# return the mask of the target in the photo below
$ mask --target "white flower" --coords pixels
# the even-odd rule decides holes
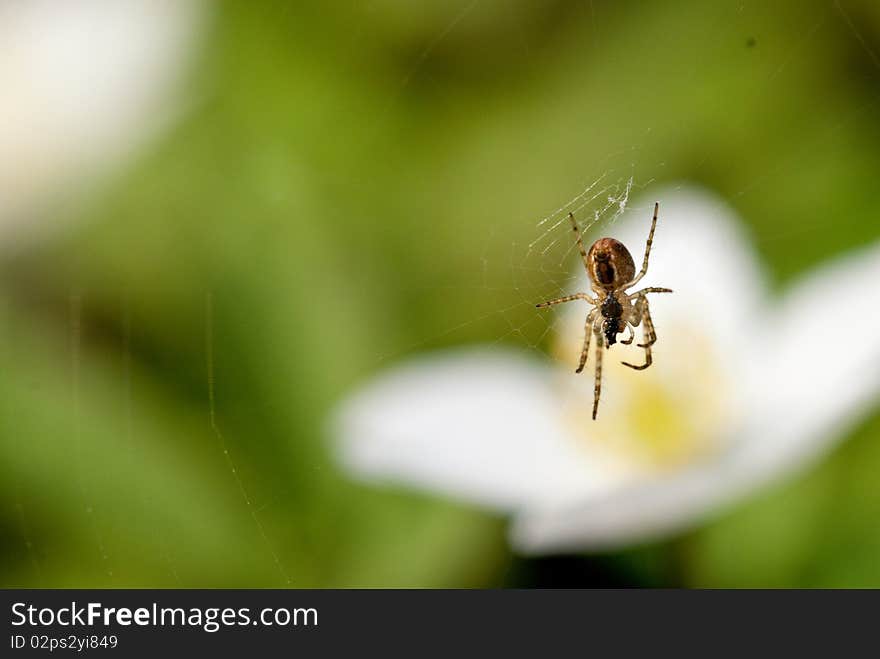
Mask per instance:
[[[174,109],[167,99],[190,52],[201,3],[190,0],[17,0],[0,3],[0,143],[0,236],[5,240],[31,234],[36,217],[46,220],[45,210],[63,194],[76,193],[152,134]]]
[[[621,359],[639,360],[638,348],[617,345],[605,352],[605,375],[598,421],[591,421],[593,355],[581,376],[573,373],[581,345],[586,304],[575,302],[545,312],[560,314],[555,362],[536,358],[533,353],[477,347],[420,358],[381,375],[343,402],[332,418],[342,463],[364,479],[417,486],[513,515],[511,540],[518,550],[532,552],[607,548],[664,536],[687,527],[767,481],[799,467],[823,453],[871,408],[880,386],[880,312],[875,287],[880,278],[880,244],[820,266],[779,297],[770,296],[754,256],[730,211],[716,200],[692,190],[659,194],[660,216],[648,274],[641,284],[671,287],[676,293],[651,298],[658,338],[652,367],[639,373],[620,366]],[[643,204],[610,229],[640,260],[650,219],[650,204]]]

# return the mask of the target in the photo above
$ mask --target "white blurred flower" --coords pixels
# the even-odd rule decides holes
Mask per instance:
[[[32,234],[37,217],[45,222],[48,209],[95,180],[159,128],[177,109],[170,98],[192,49],[203,3],[191,0],[10,0],[0,3],[0,165],[0,243]]]
[[[418,359],[377,377],[340,405],[332,420],[341,458],[350,470],[371,482],[403,482],[514,515],[510,538],[516,548],[527,553],[605,548],[656,538],[683,529],[763,483],[799,467],[830,448],[875,403],[880,382],[880,305],[872,304],[880,274],[880,245],[847,255],[808,274],[779,299],[769,296],[753,252],[728,209],[703,193],[684,191],[660,195],[660,217],[648,274],[642,285],[670,286],[676,293],[651,300],[658,336],[652,368],[638,373],[619,365],[637,347],[616,345],[605,353],[605,377],[598,421],[592,422],[592,354],[584,374],[574,375],[587,306],[570,302],[559,324],[555,363],[533,358],[529,353],[479,347]],[[613,233],[640,257],[651,217],[648,204],[613,226]]]

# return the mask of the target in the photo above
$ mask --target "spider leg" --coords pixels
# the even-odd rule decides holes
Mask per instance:
[[[643,320],[645,329],[644,330],[646,340],[645,343],[637,344],[638,347],[649,348],[655,344],[657,340],[656,332],[650,313],[647,299],[645,299]]]
[[[672,289],[659,287],[649,287],[635,292],[628,295],[629,298],[632,299],[640,297],[644,294],[653,293],[670,293],[674,292]]]
[[[626,362],[621,362],[622,364],[635,370],[643,370],[648,368],[652,363],[652,357],[651,346],[656,342],[657,338],[654,326],[650,314],[648,301],[646,297],[641,296],[636,304],[637,308],[635,312],[644,324],[644,330],[645,342],[637,345],[645,350],[645,363],[641,365],[636,365]]]
[[[634,285],[644,277],[648,268],[649,257],[651,249],[659,211],[659,202],[655,202],[653,217],[647,240],[642,269],[634,279],[629,283],[628,287]]]
[[[619,343],[626,345],[632,344],[634,337],[634,330],[632,326],[628,322],[626,325],[626,329],[629,333],[629,337],[624,340],[620,340]]]
[[[579,228],[572,212],[570,212],[568,216],[575,234],[578,247],[581,256],[586,270],[588,274],[590,273],[588,258]]]
[[[546,301],[535,305],[538,308],[543,308],[575,300],[581,299],[595,305],[597,301],[592,298],[586,293],[579,293],[570,295]]]
[[[602,362],[603,345],[604,341],[600,327],[594,326],[593,330],[596,335],[596,360],[595,369],[594,392],[594,398],[592,414],[592,420],[596,419],[601,390]]]
[[[584,341],[580,357],[579,364],[575,372],[578,373],[582,372],[588,358],[588,354],[590,346],[592,332],[593,330],[592,326],[594,321],[596,312],[595,308],[587,314],[584,331],[585,334]]]

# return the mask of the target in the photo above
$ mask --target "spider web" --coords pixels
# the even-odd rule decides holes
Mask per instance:
[[[580,283],[582,289],[585,275],[578,251],[576,238],[571,228],[570,214],[574,217],[586,247],[595,238],[593,230],[610,228],[627,210],[632,192],[645,186],[635,184],[634,174],[624,177],[614,176],[613,171],[607,171],[589,183],[572,199],[535,223],[536,238],[524,246],[512,244],[509,272],[512,294],[519,297],[519,303],[499,311],[509,329],[500,333],[493,343],[498,344],[513,340],[532,350],[544,352],[547,339],[564,315],[535,309],[535,303],[573,293]]]

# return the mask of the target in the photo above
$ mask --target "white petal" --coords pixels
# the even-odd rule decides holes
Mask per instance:
[[[880,247],[879,243],[817,268],[786,294],[770,322],[764,339],[767,349],[760,400],[762,404],[754,418],[753,435],[771,440],[756,444],[754,460],[766,469],[791,468],[828,449],[870,410],[876,406],[880,389],[880,308],[876,287],[880,277]]]
[[[0,106],[0,227],[4,239],[33,227],[34,213],[61,190],[78,192],[83,183],[135,146],[169,115],[167,96],[191,48],[201,3],[189,0],[32,0],[0,3],[0,91],[4,99]]]
[[[577,505],[531,509],[516,517],[510,534],[512,545],[524,554],[605,549],[622,546],[657,538],[689,526],[743,493],[750,485],[750,476],[740,467],[743,463],[735,454],[718,460],[621,490],[609,496]]]
[[[416,360],[378,377],[344,403],[333,417],[332,432],[338,439],[341,459],[349,469],[369,480],[409,484],[496,509],[508,511],[543,502],[564,501],[591,495],[595,491],[606,491],[616,474],[582,452],[559,422],[559,403],[553,399],[548,381],[550,374],[543,364],[517,353],[485,349],[457,351]]]
[[[765,302],[766,281],[762,269],[743,227],[733,212],[719,198],[694,187],[652,191],[653,199],[627,211],[625,219],[612,226],[608,231],[632,249],[637,269],[641,267],[645,244],[655,199],[661,204],[647,275],[636,287],[659,286],[672,288],[676,293],[654,297],[658,318],[664,313],[683,315],[704,326],[724,345],[743,344],[742,322],[757,318]]]

